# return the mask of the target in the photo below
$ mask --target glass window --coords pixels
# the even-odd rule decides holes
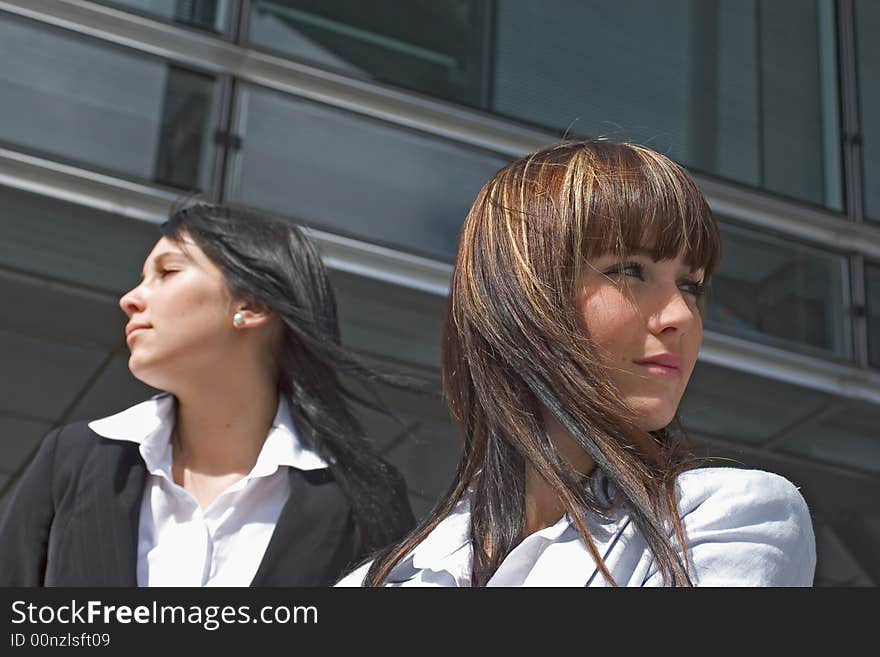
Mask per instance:
[[[698,361],[678,412],[683,424],[696,440],[701,436],[751,444],[763,443],[787,427],[813,413],[828,402],[829,395],[802,387],[707,363]]]
[[[874,265],[868,264],[866,268],[866,300],[869,362],[872,366],[880,367],[880,265]]]
[[[69,33],[4,15],[0,22],[0,140],[10,146],[112,172],[187,189],[207,189],[215,149],[210,136],[216,84],[211,77]]]
[[[861,130],[862,134],[862,153],[864,204],[865,215],[870,220],[880,222],[880,138],[880,41],[877,37],[880,32],[880,4],[875,0],[855,0],[855,9],[856,43]]]
[[[249,23],[249,40],[252,44],[309,61],[314,64],[353,76],[379,80],[474,106],[484,106],[488,99],[489,61],[486,52],[491,3],[480,0],[411,0],[405,3],[394,0],[372,0],[368,3],[349,0],[327,0],[317,3],[307,0],[253,0]]]
[[[227,28],[231,0],[103,0],[103,4],[113,5],[150,16],[186,25],[216,32],[224,32]]]
[[[848,263],[845,257],[785,239],[722,223],[723,254],[720,266],[712,280],[705,324],[707,328],[818,356],[836,356],[845,360],[852,357],[852,334],[850,314]]]
[[[252,43],[355,76],[380,80],[469,105],[571,135],[599,135],[642,142],[695,169],[838,210],[842,205],[834,0],[623,0],[619,2],[554,0],[498,0],[494,3],[463,0],[364,3],[353,0],[282,0],[253,2],[249,36]]]
[[[803,428],[785,444],[783,450],[817,460],[867,471],[875,474],[880,473],[880,436],[877,429],[880,424],[880,406],[869,404],[857,404],[843,410],[831,418]]]
[[[496,35],[494,111],[581,134],[600,134],[643,142],[693,168],[840,210],[840,173],[833,44],[822,40],[834,30],[831,3],[796,0],[678,0],[660,3],[638,0],[610,3],[599,0],[576,3],[554,0],[540,4],[523,0],[500,1]]]
[[[238,133],[243,137],[243,146],[232,166],[227,197],[240,202],[270,210],[317,227],[449,261],[453,260],[460,228],[481,185],[507,162],[499,156],[325,106],[256,87],[242,87],[238,112]]]

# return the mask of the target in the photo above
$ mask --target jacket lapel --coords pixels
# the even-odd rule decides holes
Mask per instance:
[[[79,474],[74,504],[61,532],[62,537],[55,552],[55,566],[47,584],[58,586],[137,586],[136,572],[139,517],[147,472],[137,444],[95,437],[94,458],[86,458]],[[283,508],[264,556],[251,586],[330,586],[361,556],[361,542],[348,501],[329,469],[303,471],[290,467],[289,472],[290,494]]]
[[[303,471],[289,467],[290,494],[283,508],[266,551],[251,586],[331,586],[360,555],[360,542],[349,504],[329,469]]]

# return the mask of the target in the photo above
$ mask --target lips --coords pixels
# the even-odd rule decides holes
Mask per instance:
[[[678,354],[670,353],[662,353],[637,361],[638,364],[654,364],[666,367],[680,369],[682,359]]]
[[[139,330],[150,328],[150,326],[146,324],[140,323],[128,323],[125,328],[125,334],[126,340],[134,333]]]
[[[633,362],[646,368],[653,373],[664,376],[675,376],[680,373],[682,361],[681,356],[671,353],[659,354],[640,360]]]

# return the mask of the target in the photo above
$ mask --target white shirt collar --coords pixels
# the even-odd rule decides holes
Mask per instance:
[[[585,584],[596,571],[595,564],[569,515],[565,514],[557,522],[530,535],[509,555],[489,585],[507,585],[512,580],[521,586],[524,572],[533,571],[524,580],[556,585]],[[470,533],[470,494],[466,493],[449,514],[403,559],[394,567],[387,578],[388,583],[401,583],[418,575],[419,571],[432,571],[441,579],[445,577],[460,586],[469,584],[471,576],[472,549]],[[584,514],[599,554],[604,554],[628,517],[623,509],[617,509],[606,519],[591,513]],[[590,478],[589,484],[601,501],[608,503],[608,479],[598,471],[596,476]],[[556,546],[550,559],[537,557],[552,544]],[[563,567],[557,567],[556,563],[559,559]]]
[[[427,568],[436,569],[437,564],[445,561],[447,557],[457,552],[470,543],[470,496],[466,496],[457,503],[450,514],[439,523],[422,542],[413,549],[410,556],[412,564],[415,568]],[[566,513],[555,523],[536,532],[530,536],[543,538],[548,541],[558,540],[565,531],[574,525]]]
[[[438,565],[443,563],[447,557],[457,552],[470,543],[470,500],[468,494],[458,502],[448,516],[441,521],[412,551],[409,559],[413,567],[418,569],[425,568],[438,569]]]
[[[150,473],[170,472],[171,456],[170,434],[174,424],[175,406],[173,395],[163,393],[114,415],[90,422],[88,426],[97,434],[108,439],[134,442],[140,446],[140,452]],[[288,466],[303,470],[315,470],[329,467],[327,462],[299,439],[291,415],[288,400],[280,394],[278,407],[267,437],[249,477],[270,475],[280,466]]]

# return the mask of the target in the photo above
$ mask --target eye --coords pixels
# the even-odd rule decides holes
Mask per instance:
[[[685,279],[679,283],[679,287],[684,293],[689,294],[696,298],[702,297],[706,291],[706,287],[704,283],[699,281],[689,279]]]
[[[163,279],[169,275],[178,272],[179,270],[164,268],[158,270],[158,278]]]
[[[606,277],[613,278],[618,276],[633,277],[641,281],[644,281],[644,270],[641,264],[634,262],[625,262],[614,266],[603,272]]]

